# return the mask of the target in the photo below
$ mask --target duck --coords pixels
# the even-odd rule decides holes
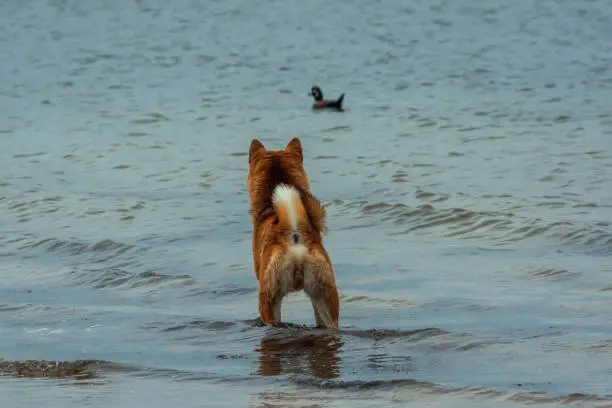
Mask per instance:
[[[334,100],[325,100],[321,89],[319,85],[314,85],[311,87],[311,91],[308,95],[313,97],[315,102],[312,106],[312,109],[334,109],[338,111],[343,111],[343,106],[342,106],[345,93],[341,94],[338,99]]]

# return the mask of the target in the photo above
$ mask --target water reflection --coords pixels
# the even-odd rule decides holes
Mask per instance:
[[[302,374],[321,379],[334,379],[340,376],[340,358],[339,353],[343,343],[339,335],[325,332],[315,332],[311,330],[297,330],[275,329],[272,333],[267,333],[262,339],[258,348],[259,356],[256,374],[264,376],[275,376],[283,374]]]

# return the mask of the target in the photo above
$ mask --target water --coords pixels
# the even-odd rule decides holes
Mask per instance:
[[[3,166],[0,184],[0,358],[2,407],[224,407],[376,407],[389,405],[429,407],[612,406],[611,262],[612,246],[612,114],[608,103],[612,81],[612,7],[605,1],[360,2],[134,1],[77,2],[8,0],[0,3],[0,132]],[[246,189],[247,150],[253,136],[272,148],[282,148],[295,134],[301,137],[313,191],[328,207],[330,233],[326,240],[342,297],[339,332],[314,330],[310,304],[302,294],[286,299],[282,317],[292,325],[282,328],[259,328]],[[314,82],[330,97],[346,92],[344,113],[312,112],[307,94]]]

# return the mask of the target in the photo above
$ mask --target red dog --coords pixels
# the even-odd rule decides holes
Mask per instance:
[[[281,302],[288,293],[304,290],[311,300],[317,327],[337,328],[339,315],[339,297],[331,262],[322,242],[322,233],[326,233],[326,215],[324,207],[310,192],[309,180],[303,166],[302,146],[299,138],[294,137],[283,150],[267,150],[257,138],[252,140],[249,153],[249,171],[247,179],[253,234],[253,253],[255,273],[259,283],[259,313],[264,324],[281,323]]]

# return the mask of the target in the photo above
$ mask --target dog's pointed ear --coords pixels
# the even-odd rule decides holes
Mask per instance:
[[[261,153],[266,151],[265,147],[259,140],[255,139],[253,139],[250,146],[249,155],[249,163],[253,163],[251,162],[256,158],[257,154]]]
[[[299,156],[300,160],[303,160],[302,146],[299,137],[294,137],[288,144],[285,149],[287,151],[293,152]]]

